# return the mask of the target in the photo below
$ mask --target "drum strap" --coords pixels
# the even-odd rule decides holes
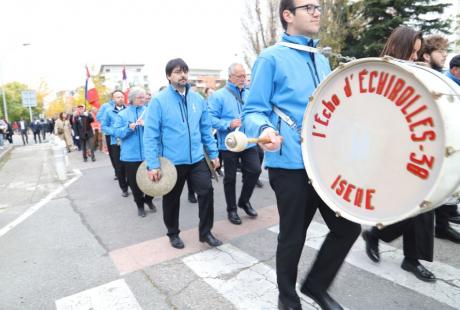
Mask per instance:
[[[356,59],[355,57],[351,57],[340,55],[342,54],[333,53],[330,47],[318,48],[292,43],[282,41],[275,44],[278,45],[285,46],[293,49],[314,53],[318,53],[322,54],[327,57],[332,56],[344,61],[351,61]]]
[[[289,127],[295,131],[300,134],[301,132],[301,128],[298,127],[295,121],[293,121],[290,117],[277,107],[275,106],[273,106],[273,110],[275,114],[279,116],[288,126]]]

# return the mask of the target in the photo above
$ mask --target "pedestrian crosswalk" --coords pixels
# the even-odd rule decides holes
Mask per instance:
[[[225,298],[235,309],[277,309],[277,302],[278,294],[276,280],[276,273],[273,266],[275,247],[264,249],[269,253],[270,260],[262,260],[250,254],[236,242],[230,241],[217,248],[200,248],[195,252],[174,259],[175,264],[184,265],[196,275],[200,281],[204,281],[210,290]],[[367,277],[371,275],[379,279],[383,279],[415,293],[421,299],[413,302],[416,308],[423,304],[424,298],[444,309],[460,309],[460,269],[440,262],[424,263],[438,278],[437,283],[426,283],[418,280],[411,274],[401,269],[400,264],[403,258],[402,250],[384,243],[380,244],[382,262],[378,264],[372,262],[365,256],[365,243],[359,238],[348,255],[345,264],[351,266]],[[60,299],[56,303],[57,310],[110,309],[126,310],[131,309],[144,309],[141,304],[136,304],[136,290],[131,291],[126,283],[121,279],[110,284]],[[328,232],[327,226],[317,222],[312,222],[307,235],[306,248],[318,250]],[[268,238],[274,238],[280,229],[275,225],[257,232]],[[302,301],[303,309],[320,309],[313,301],[300,294]],[[376,304],[374,309],[399,309],[398,305],[391,305],[391,298],[387,304]],[[355,304],[344,304],[349,309],[363,309]],[[174,305],[167,305],[166,308],[175,309]],[[201,292],[202,298],[206,298],[206,292]],[[241,238],[251,238],[250,234]],[[386,293],[377,291],[376,295]],[[198,309],[191,306],[186,309]],[[155,277],[150,280],[155,284]],[[363,298],[357,294],[356,299]]]

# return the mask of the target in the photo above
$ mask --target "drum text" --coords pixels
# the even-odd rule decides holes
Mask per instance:
[[[346,181],[339,174],[332,184],[331,189],[335,191],[335,193],[345,201],[352,204],[357,207],[361,208],[364,204],[365,209],[370,210],[374,210],[374,206],[372,204],[372,198],[375,193],[375,189],[364,189]]]

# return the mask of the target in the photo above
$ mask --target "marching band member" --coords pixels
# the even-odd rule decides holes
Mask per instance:
[[[366,252],[369,258],[375,262],[380,262],[380,257],[378,247],[379,240],[390,242],[403,235],[403,245],[404,259],[401,265],[401,268],[414,274],[418,279],[428,282],[434,282],[436,279],[433,273],[420,264],[419,259],[433,261],[434,225],[433,211],[430,211],[388,226],[380,230],[375,227],[369,230],[364,231],[362,235],[366,243]],[[388,39],[380,56],[386,55],[404,60],[415,61],[418,57],[418,53],[422,45],[422,34],[409,27],[401,26],[394,30]]]
[[[154,212],[156,212],[156,208],[152,201],[153,197],[144,194],[137,185],[136,176],[138,168],[145,158],[144,153],[143,137],[144,131],[144,117],[146,109],[144,105],[145,101],[145,92],[143,88],[136,87],[131,89],[128,96],[129,106],[118,114],[115,124],[114,136],[121,140],[120,160],[125,168],[128,182],[134,197],[138,210],[138,216],[145,217],[146,213],[144,207],[145,203]]]
[[[177,181],[172,191],[163,197],[163,217],[172,248],[184,249],[184,244],[179,235],[179,221],[180,199],[185,180],[188,179],[198,196],[199,216],[199,241],[207,243],[211,246],[218,246],[223,243],[214,237],[211,231],[214,219],[213,190],[210,171],[204,159],[203,144],[215,168],[219,167],[217,147],[211,131],[211,122],[209,117],[206,103],[199,94],[191,90],[188,81],[188,65],[181,59],[172,59],[166,65],[166,76],[170,85],[153,98],[148,108],[144,138],[145,150],[149,178],[154,182],[159,180],[161,176],[159,157],[164,156],[173,162],[177,171]]]
[[[301,309],[300,299],[296,292],[297,270],[306,237],[307,230],[315,213],[318,209],[330,230],[309,272],[301,286],[300,291],[314,300],[324,309],[343,309],[327,292],[331,284],[343,263],[346,256],[360,233],[360,225],[338,216],[323,202],[309,182],[302,158],[300,129],[308,101],[314,90],[330,71],[328,60],[324,56],[281,45],[275,45],[262,52],[253,67],[250,93],[243,109],[243,124],[247,133],[262,138],[270,138],[272,143],[260,144],[265,151],[265,164],[268,169],[270,185],[275,192],[280,221],[276,261],[277,280],[279,292],[278,304],[280,309]],[[282,41],[296,45],[315,47],[319,43],[310,37],[318,34],[320,26],[321,8],[317,0],[281,0],[279,9],[281,22],[285,32],[282,37]]]

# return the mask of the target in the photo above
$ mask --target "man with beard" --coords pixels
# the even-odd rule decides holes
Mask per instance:
[[[419,53],[419,60],[426,63],[433,69],[441,73],[445,63],[447,55],[448,41],[447,39],[440,35],[431,35],[426,38]],[[458,220],[457,213],[457,205],[452,203],[450,204],[445,204],[439,207],[435,211],[435,235],[437,238],[446,239],[456,243],[460,243],[460,233],[450,226],[449,222],[452,218],[453,221]]]
[[[153,98],[146,113],[144,137],[145,153],[149,178],[154,182],[159,181],[162,176],[161,174],[159,157],[163,156],[173,162],[177,171],[177,180],[173,189],[163,197],[163,217],[172,248],[183,249],[185,245],[179,236],[179,221],[180,197],[186,180],[190,181],[194,191],[198,196],[199,218],[199,240],[213,246],[218,246],[223,243],[214,237],[211,231],[214,219],[213,188],[211,182],[211,174],[204,158],[203,145],[215,168],[219,167],[217,147],[211,131],[211,123],[206,103],[200,95],[192,90],[188,80],[188,66],[181,58],[169,60],[166,66],[166,76],[170,85]]]

